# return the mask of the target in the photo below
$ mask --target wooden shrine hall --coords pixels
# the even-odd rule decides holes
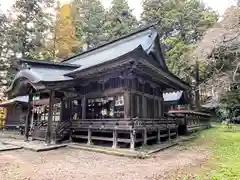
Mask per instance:
[[[167,89],[187,92],[191,90],[190,86],[171,73],[166,66],[159,40],[159,35],[157,29],[152,25],[138,30],[120,38],[67,59],[60,63],[41,61],[20,60],[20,69],[8,90],[9,97],[13,98],[19,96],[29,95],[28,114],[25,123],[25,139],[27,140],[31,134],[32,139],[44,140],[48,143],[58,143],[69,139],[73,141],[91,144],[111,145],[113,147],[128,147],[132,149],[138,146],[146,144],[158,143],[178,137],[178,124],[176,119],[172,118],[167,118],[163,116],[163,91]]]

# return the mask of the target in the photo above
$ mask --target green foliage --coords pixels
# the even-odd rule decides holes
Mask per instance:
[[[9,76],[6,76],[7,71],[8,71],[11,64],[10,60],[9,62],[9,57],[11,53],[8,51],[10,51],[10,47],[9,34],[8,35],[9,29],[9,21],[6,15],[0,12],[0,45],[1,43],[0,50],[0,73],[1,71],[0,78],[0,92],[1,92],[7,89],[1,89],[4,88],[6,86],[9,79]]]
[[[105,10],[103,6],[99,0],[90,0],[92,1],[86,0],[75,0],[72,2],[73,12],[74,22],[76,29],[76,35],[79,40],[80,41],[84,44],[86,44],[88,48],[91,48],[97,46],[106,41],[106,34],[104,31],[103,25],[105,20]]]
[[[187,59],[185,59],[185,52],[189,51],[190,50],[190,46],[185,44],[179,37],[170,37],[163,41],[163,43],[168,45],[170,47],[166,53],[166,60],[168,68],[175,74],[179,75],[186,80],[187,80],[188,77],[190,75],[185,72],[188,72],[190,70],[189,67]]]
[[[52,5],[53,1],[51,0],[17,0],[13,7],[14,13],[18,16],[12,20],[11,32],[12,49],[14,53],[21,53],[23,57],[28,58],[35,58],[36,54],[35,50],[39,47],[43,46],[45,37],[46,38],[48,30],[51,25],[51,18],[52,18],[50,13],[44,13],[44,9],[48,7],[49,9]]]
[[[110,10],[107,12],[106,19],[104,25],[104,29],[105,29],[107,34],[108,40],[112,40],[127,34],[136,28],[139,24],[137,20],[132,14],[132,10],[130,9],[126,0],[113,0],[111,6]]]
[[[167,56],[166,61],[169,68],[173,73],[187,80],[191,77],[186,77],[192,75],[195,69],[189,65],[187,53],[188,55],[194,48],[193,44],[197,42],[203,35],[206,30],[214,24],[217,20],[217,16],[215,12],[205,6],[201,1],[197,0],[190,0],[192,1],[184,0],[177,1],[173,0],[145,0],[143,4],[144,10],[142,14],[142,23],[147,24],[155,22],[158,22],[159,30],[161,35],[160,39],[163,41]]]
[[[238,109],[235,108],[235,106],[240,104],[240,92],[239,94],[240,88],[240,84],[236,83],[237,84],[232,84],[230,89],[226,92],[225,93],[225,94],[221,96],[220,101],[221,103],[225,105],[224,108],[228,111],[230,116],[233,116],[234,115],[234,111]]]
[[[45,59],[42,52],[46,49],[45,46],[45,42],[48,36],[53,23],[52,14],[45,11],[47,8],[51,8],[54,4],[53,0],[16,0],[13,6],[12,14],[8,14],[5,16],[0,15],[1,21],[0,34],[1,48],[2,48],[0,53],[1,57],[1,61],[3,61],[6,66],[5,70],[7,70],[7,77],[5,77],[9,85],[15,75],[16,71],[16,56],[21,54],[23,58],[36,59]]]

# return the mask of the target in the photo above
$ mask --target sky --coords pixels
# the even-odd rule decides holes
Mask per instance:
[[[216,11],[221,15],[222,15],[227,8],[231,6],[236,4],[236,0],[203,0],[205,3]],[[138,19],[139,18],[142,11],[142,9],[141,4],[142,0],[128,0],[129,4],[129,5],[133,11],[134,15],[136,15]],[[1,9],[2,9],[5,11],[13,4],[14,0],[0,0]],[[101,0],[101,1],[106,8],[109,7],[111,0]],[[59,0],[63,3],[67,3],[71,1],[72,0]]]

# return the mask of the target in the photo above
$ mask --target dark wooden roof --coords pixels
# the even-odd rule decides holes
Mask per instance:
[[[72,57],[65,60],[64,61],[64,62],[77,64],[82,66],[76,70],[74,71],[79,71],[88,68],[114,59],[130,52],[137,48],[137,47],[142,46],[143,50],[148,54],[153,53],[156,61],[158,62],[163,69],[167,69],[162,53],[159,41],[158,32],[156,28],[154,26],[155,24],[148,26],[137,30],[129,34],[117,39],[97,47],[76,55]]]
[[[73,64],[61,62],[55,62],[40,60],[31,60],[21,59],[20,58],[19,63],[21,69],[21,65],[26,64],[28,64],[30,66],[45,66],[46,68],[51,67],[56,67],[64,69],[63,68],[71,69],[69,70],[75,69],[80,67],[80,65]]]
[[[92,70],[97,67],[107,64],[116,63],[116,61],[127,55],[132,55],[133,59],[140,59],[142,58],[141,62],[148,70],[154,72],[149,74],[154,76],[154,73],[158,76],[154,79],[159,78],[165,80],[167,84],[171,84],[171,86],[176,86],[175,90],[176,89],[190,89],[189,85],[174,75],[167,69],[164,58],[162,52],[159,40],[159,34],[157,28],[155,28],[155,24],[139,29],[127,35],[105,44],[69,58],[60,63],[50,62],[46,61],[24,60],[25,59],[20,60],[20,66],[28,64],[18,72],[8,91],[12,91],[14,84],[18,83],[19,79],[27,79],[28,83],[29,83],[36,88],[41,89],[45,89],[45,83],[52,84],[56,82],[63,82],[70,81],[74,78],[77,73],[88,70]],[[22,86],[23,90],[25,86]]]

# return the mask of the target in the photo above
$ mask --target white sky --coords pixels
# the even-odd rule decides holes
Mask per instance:
[[[207,5],[211,7],[215,10],[219,12],[220,15],[222,15],[225,10],[229,7],[236,4],[236,0],[203,0]],[[133,10],[134,14],[139,18],[142,11],[142,9],[141,4],[142,0],[128,0],[130,6]],[[2,10],[3,9],[5,11],[13,4],[14,0],[0,0],[0,5]],[[108,7],[111,1],[112,0],[101,0],[104,6],[107,7]],[[66,3],[72,1],[70,0],[59,0],[63,3]]]

